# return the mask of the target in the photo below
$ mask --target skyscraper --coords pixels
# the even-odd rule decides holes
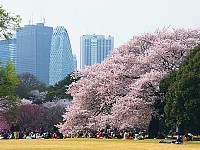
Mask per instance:
[[[56,27],[53,31],[53,33],[51,45],[50,59],[49,74],[49,84],[52,85],[53,85],[64,78],[69,74],[74,71],[73,60],[73,58],[71,46],[69,38],[67,31],[64,27],[60,26],[58,27]]]
[[[14,39],[6,40],[0,40],[0,60],[3,64],[4,65],[6,64],[8,60],[12,60],[16,68],[16,38],[12,38]]]
[[[51,27],[44,26],[44,23],[38,23],[35,25],[26,25],[19,30],[17,32],[17,63],[16,70],[17,68],[17,73],[23,73],[28,72],[36,76],[40,81],[44,81],[47,84],[49,84],[49,71],[50,55],[51,43],[53,28]]]
[[[74,71],[78,70],[77,69],[77,58],[75,54],[73,54],[73,59]]]
[[[87,66],[90,66],[97,63],[101,63],[106,57],[111,50],[113,50],[114,46],[114,37],[110,36],[106,37],[103,35],[97,35],[93,34],[95,35],[85,35],[81,36],[80,43],[81,43],[80,47],[81,69],[84,69],[86,65]]]

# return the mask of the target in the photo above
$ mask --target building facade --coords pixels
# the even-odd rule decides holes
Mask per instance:
[[[77,71],[77,58],[75,54],[73,54],[73,61],[74,71]]]
[[[51,41],[52,37],[53,29],[52,27],[44,26],[44,23],[38,23],[35,25],[26,25],[19,30],[17,32],[17,62],[16,69],[18,74],[24,73],[28,72],[36,76],[40,81],[44,81],[48,86],[49,82],[49,71],[50,57]]]
[[[6,65],[7,61],[9,60],[13,61],[15,68],[16,66],[16,38],[12,38],[14,39],[6,40],[0,40],[0,60],[2,64],[3,62],[3,65]]]
[[[114,37],[110,36],[106,37],[103,35],[97,35],[93,34],[95,35],[85,35],[81,36],[80,41],[81,45],[80,46],[80,59],[81,57],[80,64],[80,68],[83,69],[87,66],[90,66],[97,63],[101,63],[107,56],[110,51],[114,49]]]
[[[65,78],[66,76],[74,71],[73,59],[72,50],[68,34],[67,30],[62,26],[58,26],[60,27],[56,27],[53,31],[53,33],[51,45],[50,59],[49,74],[49,84],[52,85]]]

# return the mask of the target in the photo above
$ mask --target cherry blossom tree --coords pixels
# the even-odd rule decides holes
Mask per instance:
[[[4,129],[9,129],[10,128],[8,123],[6,119],[3,115],[0,115],[0,131]]]
[[[73,105],[66,108],[66,112],[64,116],[64,123],[59,125],[60,131],[66,135],[72,134],[78,130],[89,128],[102,128],[108,124],[115,127],[123,129],[128,127],[144,129],[147,129],[153,115],[157,111],[152,107],[156,100],[162,99],[162,94],[159,93],[159,83],[162,78],[173,70],[177,70],[191,48],[200,43],[200,29],[193,30],[177,29],[164,29],[162,30],[158,30],[153,33],[149,33],[139,36],[135,36],[126,44],[125,44],[111,52],[107,58],[100,64],[96,64],[73,74],[74,79],[81,78],[76,82],[74,82],[70,85],[67,93],[71,94],[73,98]]]
[[[43,103],[46,95],[46,92],[41,92],[38,90],[33,90],[29,92],[29,97],[34,104],[39,104]]]
[[[63,120],[62,116],[65,111],[65,108],[70,105],[71,105],[71,101],[68,100],[70,99],[64,99],[58,100],[56,99],[55,101],[43,103],[42,105],[44,112],[44,120],[43,125],[44,123],[45,127],[48,131],[52,131],[54,126],[56,125]]]
[[[43,123],[44,119],[44,112],[43,108],[38,105],[34,104],[26,104],[24,105],[20,105],[19,108],[19,112],[18,112],[16,120],[17,120],[20,127],[24,127],[24,128],[32,130],[39,129],[41,123]]]
[[[22,99],[20,104],[23,105],[33,104],[32,103],[32,101],[24,98]]]

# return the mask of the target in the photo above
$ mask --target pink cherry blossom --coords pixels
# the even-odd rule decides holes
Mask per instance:
[[[9,129],[10,128],[8,123],[3,115],[0,115],[0,131],[4,129]]]
[[[177,29],[169,29],[165,28],[162,30],[158,30],[153,33],[149,33],[139,36],[134,36],[130,41],[111,52],[107,58],[100,64],[96,64],[79,71],[73,74],[73,78],[81,78],[78,81],[71,84],[67,93],[70,93],[73,97],[73,103],[71,107],[66,108],[66,112],[64,116],[64,123],[59,125],[60,131],[66,135],[72,134],[78,130],[82,130],[86,128],[103,128],[107,124],[121,129],[127,127],[147,129],[152,117],[155,112],[154,108],[152,106],[157,99],[162,99],[162,96],[158,94],[159,90],[159,83],[162,78],[173,70],[178,69],[181,63],[190,50],[200,42],[200,29],[193,30]]]

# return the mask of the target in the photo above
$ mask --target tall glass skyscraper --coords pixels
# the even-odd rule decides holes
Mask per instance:
[[[77,71],[77,58],[75,54],[73,54],[73,59],[74,71]]]
[[[17,73],[23,73],[28,72],[36,76],[40,81],[44,81],[48,86],[49,82],[49,69],[50,57],[51,41],[52,37],[53,29],[52,27],[44,26],[44,23],[38,23],[35,25],[26,25],[19,30],[17,32],[17,65],[16,70],[17,68]]]
[[[6,65],[6,64],[8,60],[12,60],[16,68],[16,38],[12,38],[14,39],[6,40],[0,40],[0,61],[4,64],[2,65]]]
[[[73,58],[71,46],[67,30],[62,26],[59,26],[54,29],[52,38],[51,47],[50,57],[49,76],[49,84],[52,85],[63,79],[69,74],[74,71],[73,60]]]
[[[95,35],[85,35],[81,36],[80,40],[81,46],[80,44],[80,49],[81,67],[79,68],[84,69],[85,67],[86,66],[90,66],[97,63],[101,63],[106,57],[111,50],[113,50],[114,46],[114,37],[110,36],[106,37],[103,35],[97,35],[93,34]]]

